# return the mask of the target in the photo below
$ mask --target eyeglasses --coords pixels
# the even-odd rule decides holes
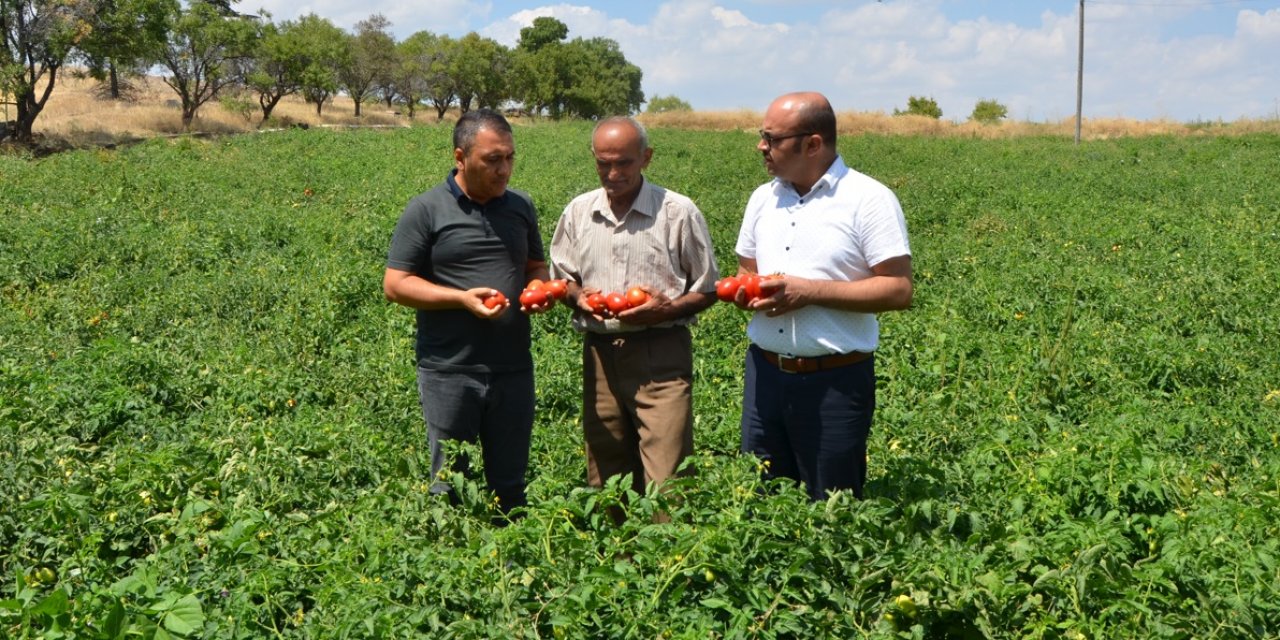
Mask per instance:
[[[813,135],[815,134],[812,132],[804,132],[785,135],[775,135],[760,129],[759,134],[760,138],[765,144],[767,148],[771,148],[776,142],[792,138]]]

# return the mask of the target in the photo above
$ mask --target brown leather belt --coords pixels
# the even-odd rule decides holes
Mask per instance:
[[[873,352],[854,352],[824,356],[810,357],[791,357],[760,349],[762,356],[770,363],[782,371],[790,373],[811,373],[823,370],[828,370],[852,365],[864,361],[872,356]]]

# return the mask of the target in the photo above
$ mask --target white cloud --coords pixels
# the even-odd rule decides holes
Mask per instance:
[[[764,108],[777,94],[796,89],[822,90],[840,110],[886,111],[903,107],[911,94],[935,97],[947,118],[964,119],[978,99],[995,99],[1009,107],[1012,118],[1053,121],[1074,114],[1077,41],[1075,2],[1041,12],[1039,24],[1021,24],[992,17],[950,18],[948,0],[895,0],[891,2],[850,2],[789,0],[784,13],[778,0],[669,0],[640,12],[611,11],[611,3],[549,4],[495,16],[492,1],[432,0],[429,10],[383,0],[369,0],[355,9],[349,0],[310,0],[308,5],[289,4],[284,0],[257,0],[280,20],[313,10],[347,29],[376,11],[388,16],[399,39],[421,29],[458,34],[474,29],[509,46],[516,44],[521,29],[540,16],[553,16],[568,25],[571,37],[607,37],[618,41],[625,55],[644,72],[643,88],[647,96],[675,94],[701,109]],[[1168,35],[1202,17],[1207,7],[1194,5],[1102,4],[1088,6],[1086,26],[1084,103],[1087,117],[1172,117],[1181,120],[1272,116],[1278,91],[1271,86],[1280,75],[1280,9],[1237,11],[1234,32],[1196,37]],[[780,22],[753,18],[757,9],[770,16],[809,16]],[[625,20],[619,15],[645,15],[641,20]],[[256,10],[247,0],[238,8]],[[818,15],[813,7],[829,8]]]

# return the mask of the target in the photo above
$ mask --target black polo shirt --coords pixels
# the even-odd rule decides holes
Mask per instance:
[[[482,205],[470,200],[456,184],[454,169],[443,183],[409,201],[396,226],[387,259],[389,268],[411,272],[439,285],[464,290],[486,286],[503,292],[513,305],[495,319],[479,319],[465,309],[417,310],[416,356],[419,366],[432,370],[460,372],[501,372],[532,368],[529,318],[518,310],[518,297],[526,282],[526,265],[529,260],[544,261],[545,257],[535,209],[528,194],[508,189],[503,195]]]

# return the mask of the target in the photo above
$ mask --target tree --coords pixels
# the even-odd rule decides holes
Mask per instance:
[[[495,40],[470,32],[456,43],[458,48],[454,63],[453,73],[456,95],[460,110],[464,113],[470,110],[473,100],[479,107],[496,108],[509,96],[507,80],[511,66],[511,52]]]
[[[543,16],[535,18],[531,26],[521,28],[518,46],[521,50],[533,53],[547,46],[562,42],[567,38],[569,30],[566,24],[552,17]]]
[[[582,118],[596,118],[617,115],[628,115],[638,110],[645,99],[641,89],[642,71],[635,65],[627,61],[616,41],[606,38],[581,39],[577,38],[566,45],[570,67],[571,82],[563,88],[562,97],[566,114]]]
[[[429,60],[426,66],[426,97],[437,112],[437,121],[442,121],[445,114],[457,96],[457,87],[454,73],[459,50],[456,40],[446,35],[436,37],[429,54]]]
[[[299,63],[301,67],[300,90],[307,102],[315,104],[317,117],[321,115],[323,104],[337,92],[339,86],[338,71],[350,58],[347,34],[328,20],[313,14],[308,14],[299,19],[294,28],[299,46]]]
[[[901,111],[895,108],[894,115],[918,115],[930,117],[936,119],[940,119],[943,113],[941,109],[933,98],[910,96],[908,102],[908,106],[906,111]]]
[[[237,64],[249,57],[258,34],[258,19],[236,15],[228,16],[216,5],[197,0],[172,18],[167,41],[161,53],[161,64],[169,74],[162,79],[178,94],[181,102],[183,128],[189,130],[199,108],[237,80]]]
[[[31,143],[33,124],[46,105],[56,83],[57,75],[79,44],[91,33],[97,7],[89,0],[0,0],[0,29],[3,33],[4,45],[0,50],[0,96],[12,95],[17,112],[16,127],[6,133],[21,142]]]
[[[354,103],[354,115],[360,118],[363,102],[373,95],[379,84],[389,84],[396,63],[395,42],[389,31],[391,23],[380,14],[375,14],[356,24],[354,34],[350,36],[348,46],[351,54],[346,63],[338,69],[339,84],[343,87]]]
[[[132,77],[143,75],[144,69],[156,61],[166,40],[167,18],[179,10],[177,0],[95,0],[98,5],[97,17],[92,31],[79,47],[91,77],[104,83],[110,99],[120,99],[122,95],[121,75]]]
[[[993,99],[982,99],[977,102],[970,117],[971,120],[986,124],[992,124],[997,123],[1002,119],[1007,117],[1007,107]]]
[[[567,35],[567,27],[555,20],[548,18],[523,29],[514,57],[514,73],[512,79],[512,97],[522,102],[531,114],[545,113],[556,119],[566,116],[588,118],[628,114],[638,110],[644,101],[641,70],[626,60],[616,41],[607,38],[577,39],[566,43],[559,41]]]
[[[241,69],[242,83],[256,94],[264,123],[269,119],[273,110],[284,97],[300,91],[301,81],[301,66],[297,51],[297,39],[292,31],[291,22],[280,26],[268,23],[263,26],[252,57],[245,59]]]
[[[393,93],[405,101],[409,119],[414,119],[418,107],[427,95],[427,77],[432,58],[432,52],[437,36],[427,31],[421,31],[413,34],[396,46],[398,64],[393,75]]]
[[[692,106],[687,102],[674,95],[669,96],[656,96],[649,101],[646,109],[646,113],[683,112],[693,111]]]

